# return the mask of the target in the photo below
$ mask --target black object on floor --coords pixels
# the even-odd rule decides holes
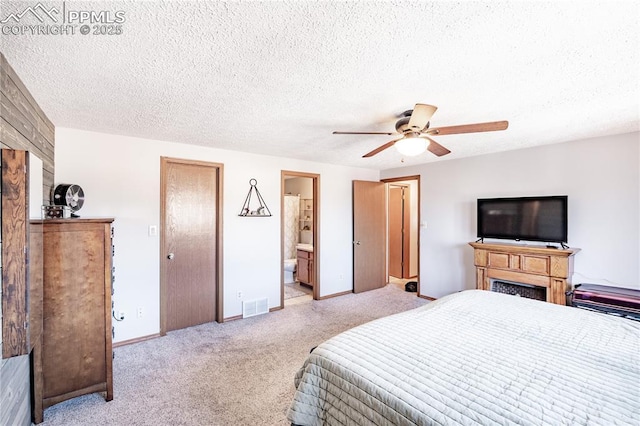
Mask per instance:
[[[405,284],[405,291],[410,292],[417,292],[417,281],[410,281]]]

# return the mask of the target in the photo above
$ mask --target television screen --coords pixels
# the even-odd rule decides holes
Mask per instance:
[[[568,214],[568,196],[544,196],[540,197],[477,199],[477,237],[482,238],[490,238],[535,241],[562,243],[567,242],[568,230],[567,222]]]

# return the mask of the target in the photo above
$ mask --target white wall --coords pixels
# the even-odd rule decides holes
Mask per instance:
[[[473,250],[467,243],[476,239],[476,199],[483,197],[553,195],[569,195],[569,246],[583,249],[575,258],[573,283],[597,283],[640,289],[640,132],[615,136],[590,139],[474,157],[430,163],[424,165],[382,171],[381,178],[421,174],[421,237],[420,268],[421,294],[438,297],[475,286],[475,270],[473,264]]]
[[[115,251],[114,264],[116,268],[115,295],[116,309],[125,311],[125,321],[115,322],[116,342],[159,333],[159,236],[148,236],[149,225],[160,225],[160,156],[224,163],[223,247],[224,251],[224,318],[241,315],[241,300],[235,296],[242,291],[244,301],[268,296],[270,307],[279,306],[281,266],[280,251],[280,199],[281,169],[320,174],[320,217],[319,254],[321,296],[352,290],[352,180],[379,180],[379,171],[345,167],[160,141],[121,136],[56,127],[56,166],[55,183],[78,183],[85,191],[85,204],[78,213],[84,217],[102,216],[115,218]],[[257,186],[273,216],[268,218],[243,218],[238,215],[248,191],[250,178],[257,178]],[[135,313],[139,306],[144,310],[143,318],[137,318]]]
[[[285,180],[285,193],[296,195],[300,195],[301,199],[313,199],[313,179],[306,177],[297,177],[295,178],[289,178]]]

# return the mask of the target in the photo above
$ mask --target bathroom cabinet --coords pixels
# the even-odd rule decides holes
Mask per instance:
[[[313,287],[314,284],[313,279],[313,252],[305,250],[297,249],[297,278],[300,283]]]

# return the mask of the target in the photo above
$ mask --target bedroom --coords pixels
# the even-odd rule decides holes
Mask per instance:
[[[269,65],[268,73],[242,63],[240,55],[226,59],[223,68],[193,53],[187,42],[174,39],[169,22],[182,22],[187,30],[203,6],[182,15],[170,2],[160,6],[119,4],[128,14],[124,29],[138,37],[161,21],[166,32],[158,35],[164,50],[129,56],[126,60],[98,60],[119,56],[120,40],[41,37],[2,36],[2,52],[56,126],[55,181],[80,183],[88,194],[81,216],[115,216],[117,276],[114,300],[127,319],[116,324],[115,343],[157,335],[159,328],[159,240],[148,235],[148,227],[159,224],[159,156],[166,156],[224,163],[224,318],[241,315],[240,292],[246,300],[267,297],[274,308],[280,297],[280,240],[278,224],[281,169],[321,174],[321,296],[328,296],[351,290],[351,182],[420,174],[423,229],[420,264],[423,296],[440,297],[473,285],[473,252],[466,244],[475,238],[473,203],[480,196],[570,194],[570,245],[583,249],[576,259],[574,282],[601,282],[636,288],[640,280],[639,167],[637,105],[637,69],[625,68],[637,63],[637,31],[630,33],[623,53],[613,61],[603,52],[612,40],[589,32],[576,46],[575,64],[560,61],[555,65],[546,48],[530,40],[529,55],[517,56],[520,65],[538,60],[543,70],[524,70],[516,81],[507,77],[515,71],[496,53],[485,58],[473,52],[486,51],[471,40],[476,31],[484,30],[503,16],[497,8],[486,10],[487,27],[479,22],[462,32],[470,21],[448,22],[466,36],[453,37],[450,33],[425,34],[448,41],[450,50],[469,44],[466,61],[454,62],[456,78],[469,82],[463,91],[441,71],[434,72],[435,86],[415,88],[411,74],[420,74],[434,63],[415,63],[399,56],[383,83],[367,83],[394,88],[382,94],[366,85],[362,73],[369,67],[385,68],[389,52],[410,41],[410,34],[398,35],[379,51],[370,47],[350,58],[348,44],[334,57],[330,44],[313,43],[328,62],[342,60],[343,75],[329,71],[335,63],[324,64],[322,70],[330,76],[307,88],[307,76],[317,61],[297,49],[295,40],[277,38],[278,29],[257,21],[261,6],[253,5],[245,18],[257,27],[254,33],[241,26],[228,37],[247,36],[244,56]],[[331,136],[331,130],[367,128],[383,121],[380,129],[394,126],[392,116],[420,101],[438,104],[438,123],[447,124],[509,119],[511,129],[455,141],[452,136],[438,138],[457,154],[469,148],[480,149],[494,141],[501,152],[437,162],[425,157],[404,162],[391,150],[371,164],[359,156],[386,140]],[[207,110],[194,116],[203,123],[216,120],[223,126],[203,139],[228,140],[238,146],[208,147],[188,144],[185,136],[195,123],[176,119],[167,111],[191,112],[195,109]],[[244,219],[237,216],[247,191],[249,179],[254,177],[274,216],[266,219]],[[340,104],[318,110],[292,103],[310,89],[314,96],[326,100],[324,84],[336,80],[329,93],[343,93]],[[197,103],[197,89],[184,90],[184,81],[197,77],[191,69],[210,69],[206,84],[215,88],[218,99]],[[345,38],[349,31],[343,18],[336,18],[318,30],[318,37]],[[610,36],[624,18],[613,12],[607,20],[596,14],[601,33]],[[409,19],[417,27],[430,14],[444,20],[445,7],[434,4]],[[560,133],[565,126],[574,129],[573,137],[546,146],[526,147]],[[314,160],[319,151],[335,152],[335,156],[354,159],[349,165]],[[391,5],[372,6],[367,13],[382,21],[394,14]],[[299,119],[288,108],[275,119],[263,123],[267,109],[285,106],[299,108]],[[216,25],[228,29],[223,20],[239,17],[237,9],[214,11]],[[525,23],[535,7],[518,12],[511,6],[505,14]],[[163,62],[176,62],[180,82],[160,70]],[[259,106],[251,115],[260,124],[244,127],[236,118]],[[290,73],[287,60],[293,52],[307,66]],[[260,152],[249,153],[242,143],[253,140],[267,140]],[[285,100],[272,96],[285,80],[293,89]],[[69,73],[68,87],[46,81],[51,72],[58,79]],[[366,38],[368,21],[363,18],[352,31]],[[616,121],[634,107],[635,121],[627,124]],[[445,49],[431,42],[431,55],[447,58]],[[537,81],[538,94],[527,91],[519,82]],[[499,46],[514,55],[519,50],[500,37]],[[272,20],[292,24],[276,6]],[[171,88],[181,91],[181,99],[164,100]],[[294,135],[294,148],[273,142]],[[524,126],[530,132],[516,141],[510,136]],[[290,41],[289,50],[277,49],[279,42]],[[238,260],[250,255],[253,269]],[[595,108],[595,99],[608,108],[606,113]],[[107,97],[109,110],[94,100]],[[533,106],[519,106],[526,94]],[[527,113],[536,109],[547,111],[538,117]],[[503,151],[521,141],[521,150]],[[457,10],[466,17],[480,11]],[[28,65],[43,51],[43,61]],[[150,116],[139,116],[148,103]],[[508,109],[497,109],[498,101],[507,103]],[[116,130],[119,125],[128,126],[128,133]],[[346,6],[351,19],[356,6]],[[239,84],[225,87],[224,78]],[[305,121],[303,117],[319,117],[318,121]],[[553,29],[554,19],[543,19]],[[218,55],[214,48],[204,58]],[[588,95],[583,87],[597,88]],[[22,11],[28,2],[14,6]],[[114,90],[126,84],[133,89]],[[189,134],[196,141],[204,135]],[[141,80],[150,86],[142,91]],[[100,9],[117,8],[101,4]]]

